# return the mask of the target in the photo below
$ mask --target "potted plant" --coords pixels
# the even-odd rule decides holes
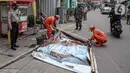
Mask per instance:
[[[29,15],[28,18],[28,25],[29,27],[33,27],[34,25],[34,16],[33,15]]]

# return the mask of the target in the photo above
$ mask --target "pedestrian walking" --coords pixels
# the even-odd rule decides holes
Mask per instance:
[[[79,32],[82,28],[82,24],[83,14],[83,9],[79,4],[78,7],[75,8],[74,13],[74,17],[76,22],[76,26],[75,30],[77,30],[78,28]]]
[[[18,5],[15,3],[13,3],[12,6],[13,7],[9,10],[8,15],[9,31],[11,32],[11,48],[12,50],[16,50],[17,49],[15,48],[20,46],[16,45],[17,40],[19,31],[19,25],[18,24],[20,11],[18,9]]]

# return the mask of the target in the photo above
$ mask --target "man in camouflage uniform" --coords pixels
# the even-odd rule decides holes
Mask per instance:
[[[79,29],[78,30],[80,31],[82,27],[82,23],[83,15],[83,9],[79,4],[77,8],[75,8],[74,15],[76,23],[76,27],[75,30]]]

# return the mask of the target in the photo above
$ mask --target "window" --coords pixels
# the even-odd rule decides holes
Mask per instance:
[[[20,13],[21,11],[20,16],[27,16],[27,8],[20,8],[19,7]]]

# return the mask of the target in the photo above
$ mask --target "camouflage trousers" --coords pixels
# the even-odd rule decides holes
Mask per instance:
[[[82,26],[82,20],[80,19],[81,20],[76,20],[76,28],[74,29],[78,29],[81,30]]]

